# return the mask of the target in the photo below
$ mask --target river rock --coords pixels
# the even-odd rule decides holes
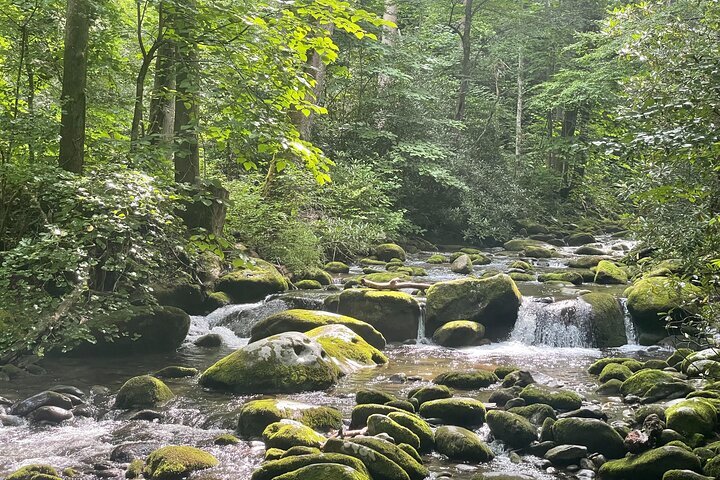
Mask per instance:
[[[629,368],[622,364],[613,363],[607,365],[602,371],[598,377],[598,380],[602,383],[606,382],[613,379],[619,380],[623,382],[632,376],[633,372]]]
[[[153,295],[159,305],[163,305],[175,307],[181,309],[190,315],[200,315],[205,313],[205,307],[206,295],[201,284],[190,279],[179,277],[177,280],[153,287]]]
[[[341,372],[348,374],[364,367],[373,367],[386,364],[389,359],[380,351],[366,342],[362,337],[343,325],[334,324],[318,327],[305,333],[309,338],[319,343],[335,363]]]
[[[579,301],[589,304],[591,308],[590,317],[590,322],[592,326],[592,334],[596,347],[601,348],[618,347],[626,344],[627,340],[625,331],[625,313],[618,300],[612,295],[604,293],[590,293],[579,297]]]
[[[380,350],[384,349],[386,345],[386,340],[380,332],[371,325],[367,323],[348,316],[335,314],[330,312],[298,309],[291,309],[268,317],[252,326],[250,343],[278,334],[293,331],[306,332],[322,326],[337,324],[343,325],[362,337],[367,343]]]
[[[130,442],[119,445],[112,450],[110,454],[110,461],[121,463],[129,463],[137,459],[143,459],[149,455],[153,451],[160,447],[158,445],[153,443],[143,442]]]
[[[635,373],[622,384],[620,392],[623,396],[634,395],[640,397],[645,404],[664,399],[671,399],[683,397],[692,390],[686,382],[667,372],[656,370],[641,370]]]
[[[577,462],[581,459],[586,457],[588,452],[587,447],[579,445],[562,445],[549,449],[543,457],[556,465],[565,465]]]
[[[450,267],[451,271],[455,273],[462,274],[467,274],[472,273],[473,269],[473,263],[469,255],[465,254],[462,254],[455,259],[452,263]]]
[[[642,480],[661,480],[666,471],[677,469],[685,469],[697,472],[702,472],[699,459],[685,449],[673,446],[666,446],[648,451],[642,454],[621,459],[608,461],[600,467],[599,473],[602,480],[625,480],[629,479]]]
[[[72,409],[73,405],[71,400],[65,395],[51,391],[45,391],[27,398],[13,405],[8,412],[9,414],[24,417],[40,407],[49,406],[57,407],[68,410]]]
[[[342,315],[346,315],[368,323],[380,332],[389,341],[401,342],[410,339],[417,339],[420,310],[420,306],[416,299],[407,293],[396,291],[381,291],[361,288],[359,289],[347,289],[338,296],[328,298],[325,303],[328,309]]]
[[[422,480],[430,476],[430,472],[422,464],[422,460],[419,456],[414,448],[409,448],[408,444],[396,444],[378,437],[358,436],[347,440],[351,443],[369,448],[373,450],[377,453],[386,457],[399,466],[405,471],[411,480]]]
[[[515,325],[522,297],[513,280],[508,275],[501,274],[482,279],[467,278],[437,283],[427,290],[427,323],[428,333],[433,332],[443,325],[452,321],[463,319],[480,323],[486,327],[486,333],[489,338],[501,338],[508,334]]]
[[[128,409],[148,407],[153,407],[166,402],[174,396],[173,392],[160,380],[148,375],[130,378],[119,390],[114,403],[115,408],[124,409]]]
[[[322,464],[315,464],[306,466],[274,478],[277,480],[320,480],[324,479],[343,480],[371,480],[368,476],[348,466],[337,464],[326,463]]]
[[[245,268],[237,270],[225,275],[218,280],[215,289],[217,291],[226,293],[234,303],[250,303],[262,300],[270,294],[283,292],[288,289],[288,285],[287,281],[273,265],[268,262],[258,259],[253,259],[254,265],[249,265]]]
[[[364,463],[372,478],[376,478],[386,480],[411,480],[408,473],[399,465],[388,457],[369,447],[340,439],[330,438],[322,449],[326,452],[347,455],[359,459]]]
[[[569,246],[580,246],[595,243],[597,241],[593,235],[589,233],[583,232],[578,232],[580,233],[575,233],[565,238],[565,240]]]
[[[715,405],[709,400],[701,398],[690,398],[674,404],[665,410],[667,427],[678,432],[688,438],[696,434],[707,435],[711,433],[717,425],[717,411]]]
[[[178,366],[169,366],[161,369],[152,375],[158,378],[167,378],[174,379],[181,378],[192,377],[199,374],[200,372],[198,369],[190,367]]]
[[[582,398],[577,393],[565,390],[558,390],[536,384],[526,386],[521,392],[519,396],[525,400],[528,405],[535,404],[545,404],[559,410],[574,410],[580,408],[582,404]]]
[[[429,424],[418,416],[410,413],[396,412],[388,412],[388,417],[400,425],[406,428],[415,434],[418,438],[420,442],[419,452],[426,453],[430,452],[434,446],[434,433]]]
[[[482,441],[478,435],[471,431],[461,427],[455,426],[442,426],[437,429],[435,435],[436,448],[438,452],[446,456],[452,460],[475,462],[489,462],[495,457],[489,447]]]
[[[65,395],[71,395],[83,399],[86,395],[84,391],[74,386],[64,385],[57,385],[47,389],[50,391]]]
[[[61,480],[60,475],[55,468],[49,465],[39,464],[33,464],[22,467],[14,472],[5,477],[5,480]]]
[[[55,406],[42,406],[32,411],[28,417],[35,422],[41,422],[53,424],[58,424],[64,421],[72,419],[74,416],[71,411]]]
[[[594,453],[600,453],[609,458],[619,458],[625,455],[626,451],[623,442],[623,438],[609,425],[601,420],[580,418],[566,418],[557,420],[553,425],[552,430],[553,437],[556,442],[560,444],[581,445],[587,447],[589,452]]]
[[[534,404],[525,406],[509,408],[506,403],[509,412],[519,415],[527,419],[532,423],[536,425],[542,425],[548,417],[549,418],[555,420],[556,416],[555,410],[551,406],[544,404]]]
[[[373,414],[368,417],[367,422],[367,430],[370,435],[378,435],[384,433],[390,436],[398,444],[405,443],[416,449],[420,449],[420,442],[418,437],[410,430],[391,419],[387,416],[379,414]]]
[[[499,410],[493,410],[487,413],[486,419],[492,433],[495,438],[507,444],[512,448],[523,448],[528,446],[533,442],[537,440],[537,428],[525,418],[516,414]]]
[[[284,419],[278,422],[272,423],[266,427],[262,434],[262,438],[267,448],[278,448],[284,450],[294,447],[299,446],[313,447],[318,448],[324,444],[325,438],[310,428],[298,422]]]
[[[444,324],[434,332],[432,339],[437,344],[446,347],[460,347],[480,345],[485,335],[485,327],[479,323],[470,321],[458,320]]]
[[[391,394],[377,390],[373,389],[361,389],[356,392],[355,399],[355,403],[359,405],[364,404],[383,404],[397,400],[397,397]]]
[[[417,401],[419,406],[428,401],[448,398],[452,397],[452,393],[448,387],[444,385],[430,385],[411,389],[408,393],[408,398]]]
[[[200,378],[200,384],[205,387],[237,393],[292,393],[311,390],[323,390],[337,383],[340,373],[333,361],[319,344],[300,332],[288,332],[251,343],[220,360],[205,371]]]
[[[579,255],[601,256],[605,256],[609,253],[601,249],[594,246],[588,245],[584,245],[575,250],[574,254]]]
[[[472,390],[489,387],[491,385],[499,381],[498,377],[493,372],[486,370],[477,370],[469,372],[460,372],[452,371],[439,374],[433,381],[433,383],[450,387],[455,389]]]
[[[375,414],[388,415],[393,412],[407,413],[405,410],[387,405],[375,404],[365,404],[361,405],[358,405],[354,407],[351,413],[351,421],[350,425],[351,429],[358,429],[367,425],[367,420],[371,415]]]
[[[203,348],[218,348],[222,346],[223,342],[222,336],[216,333],[208,333],[198,338],[194,341],[194,345]]]
[[[13,415],[0,414],[0,425],[7,427],[14,427],[23,425],[24,421],[21,417]]]
[[[603,260],[598,263],[595,272],[595,283],[602,284],[618,284],[625,285],[628,281],[627,273],[621,268],[613,262],[607,260]]]
[[[363,474],[367,477],[369,474],[363,462],[354,457],[342,454],[330,453],[321,453],[281,458],[263,463],[252,475],[251,480],[272,480],[278,478],[282,475],[294,472],[303,468],[309,465],[326,464],[334,464],[345,465]]]
[[[403,248],[396,244],[389,243],[387,244],[382,244],[375,247],[375,256],[380,260],[385,262],[389,262],[394,259],[398,259],[404,262],[406,258],[406,253]]]
[[[188,446],[166,446],[154,451],[148,456],[144,471],[146,478],[153,480],[178,480],[186,477],[196,471],[208,469],[218,465],[219,461],[211,454],[202,450]]]
[[[662,480],[714,480],[716,476],[708,476],[702,475],[691,470],[683,470],[673,469],[675,470],[670,470],[664,473]]]
[[[420,415],[426,418],[438,419],[447,424],[466,427],[473,427],[482,425],[485,421],[486,411],[484,404],[477,400],[470,398],[455,397],[443,399],[433,400],[422,403],[419,411]]]

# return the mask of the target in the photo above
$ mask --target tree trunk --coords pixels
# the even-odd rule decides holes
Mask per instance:
[[[90,7],[89,0],[68,0],[66,15],[66,28],[64,44],[63,76],[61,100],[62,108],[60,137],[59,165],[65,170],[76,173],[82,173],[84,157],[86,107],[87,57],[90,17]]]
[[[143,60],[136,79],[135,100],[133,117],[131,129],[131,150],[135,149],[141,133],[141,126],[143,117],[144,89],[146,79],[152,60],[151,56],[146,56]]]
[[[522,120],[524,108],[524,90],[523,67],[523,57],[522,50],[518,50],[517,80],[517,97],[516,114],[515,137],[515,146],[516,168],[519,164],[522,153],[523,128]]]
[[[395,0],[385,0],[385,9],[383,17],[385,21],[391,22],[396,25],[393,27],[385,25],[382,29],[382,44],[388,47],[393,47],[397,44],[398,32],[397,26],[398,16],[398,9]],[[378,86],[381,91],[385,89],[390,83],[390,77],[386,74],[381,72],[378,76]]]
[[[199,88],[199,71],[197,45],[194,39],[195,21],[195,1],[191,0],[174,15],[175,31],[178,37],[176,49],[176,57],[177,61],[175,111],[174,129],[176,141],[176,146],[174,154],[175,178],[176,182],[187,183],[195,183],[199,176],[199,147],[198,134],[199,112],[198,96]]]
[[[170,38],[164,37],[156,56],[154,83],[149,112],[148,133],[151,137],[151,141],[156,144],[169,146],[172,142],[174,126],[175,108],[174,92],[175,88],[175,45]],[[160,31],[164,30],[166,25],[173,22],[166,7],[161,3],[160,7]]]
[[[455,120],[462,120],[465,115],[467,97],[469,90],[469,83],[471,71],[471,35],[473,11],[473,0],[464,0],[464,18],[462,24],[461,38],[462,54],[460,80],[460,86],[456,111]]]

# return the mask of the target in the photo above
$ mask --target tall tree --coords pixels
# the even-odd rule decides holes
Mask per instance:
[[[90,0],[68,0],[66,14],[66,26],[64,46],[62,93],[62,109],[60,138],[59,163],[63,169],[76,173],[81,173],[84,165],[85,143],[87,65],[87,57],[91,10]]]
[[[172,141],[174,125],[175,108],[174,93],[176,84],[175,73],[175,44],[169,36],[165,35],[158,49],[156,58],[154,84],[150,102],[148,134],[154,144],[169,145]],[[169,9],[165,2],[161,2],[158,7],[159,11],[159,31],[164,31],[166,27],[172,23]]]

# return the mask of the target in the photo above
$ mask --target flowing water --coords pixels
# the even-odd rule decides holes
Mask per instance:
[[[140,355],[119,359],[45,359],[41,363],[48,373],[0,383],[0,395],[16,401],[58,384],[69,384],[90,392],[95,418],[79,418],[56,427],[25,425],[17,427],[0,427],[0,477],[24,465],[41,462],[61,468],[74,467],[86,472],[85,478],[122,478],[125,464],[116,460],[118,446],[131,444],[145,452],[166,444],[194,445],[206,449],[219,458],[220,467],[198,474],[196,478],[246,480],[264,456],[263,443],[246,441],[233,446],[217,447],[211,443],[216,434],[233,431],[239,407],[251,397],[225,394],[204,390],[197,383],[197,378],[166,381],[177,397],[159,411],[165,416],[160,422],[128,420],[128,414],[111,409],[114,394],[128,377],[153,372],[168,365],[184,365],[203,369],[246,343],[251,325],[271,314],[289,308],[318,308],[328,292],[304,292],[271,297],[264,302],[225,307],[205,317],[192,317],[192,327],[186,343],[176,353],[160,355]],[[420,318],[417,345],[390,345],[386,352],[390,360],[388,365],[361,371],[343,378],[337,386],[328,391],[278,396],[312,404],[333,406],[341,410],[347,420],[354,403],[354,393],[361,388],[373,387],[403,396],[412,388],[431,381],[438,373],[513,365],[530,371],[538,382],[574,390],[600,406],[614,419],[621,419],[632,413],[618,399],[595,395],[596,380],[586,373],[587,365],[611,352],[642,359],[666,356],[668,352],[647,350],[634,344],[607,351],[593,348],[593,339],[589,333],[587,304],[577,299],[578,288],[528,282],[519,285],[525,296],[515,328],[507,341],[480,347],[452,349],[436,346],[424,339],[424,307]],[[488,465],[467,465],[450,462],[435,453],[425,458],[434,478],[446,473],[459,480],[471,479],[480,470],[509,472],[529,475],[537,479],[574,478],[565,473],[548,474],[534,466],[533,457],[526,457],[518,464],[512,463],[509,455],[496,442],[491,446],[499,455]],[[197,348],[191,341],[209,332],[219,333],[225,344],[219,351]],[[457,277],[444,266],[430,266],[415,258],[411,263],[429,268],[430,279],[434,281]],[[482,269],[505,269],[516,257],[508,255],[493,257],[493,264]],[[619,296],[623,288],[583,284],[582,289],[611,292]],[[493,387],[462,394],[487,401]],[[629,343],[635,343],[632,322],[626,321]],[[399,373],[418,380],[413,382],[395,383]],[[539,269],[557,268],[551,261]],[[487,437],[486,427],[478,432]]]

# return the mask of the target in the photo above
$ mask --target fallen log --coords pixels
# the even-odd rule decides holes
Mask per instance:
[[[411,289],[426,290],[432,286],[432,284],[413,282],[408,282],[398,278],[393,279],[386,283],[373,282],[363,278],[360,282],[363,286],[379,290],[392,290]]]

